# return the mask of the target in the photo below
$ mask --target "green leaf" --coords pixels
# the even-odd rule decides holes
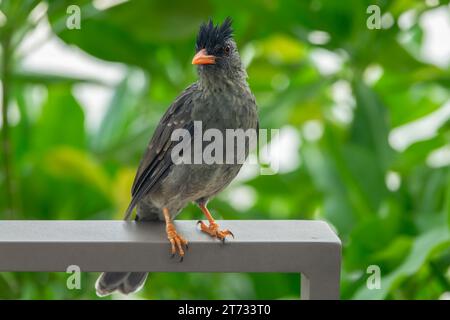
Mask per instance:
[[[437,135],[429,139],[424,140],[416,142],[409,146],[407,149],[400,153],[396,154],[395,159],[392,166],[393,170],[406,174],[410,173],[416,166],[420,164],[424,164],[427,158],[432,151],[449,144],[449,140],[444,133],[438,133]]]
[[[411,248],[413,242],[413,238],[405,236],[399,236],[394,239],[387,247],[382,249],[374,254],[370,259],[376,262],[374,263],[386,266],[386,268],[391,269],[396,267],[405,259]]]
[[[139,117],[137,107],[139,101],[143,94],[143,90],[146,88],[144,84],[140,84],[140,88],[136,87],[135,80],[133,83],[132,78],[137,79],[136,78],[140,73],[130,71],[121,83],[116,88],[113,96],[108,106],[105,114],[98,130],[94,135],[91,144],[94,150],[99,151],[103,151],[118,143],[122,139],[127,138],[128,129],[134,119]]]
[[[380,99],[372,89],[368,87],[360,80],[356,79],[352,84],[357,104],[354,117],[351,134],[351,140],[365,148],[369,148],[375,154],[381,170],[385,170],[389,167],[392,157],[392,150],[388,143],[389,126],[387,113],[385,108]]]
[[[53,29],[66,43],[76,45],[85,51],[101,59],[135,65],[148,69],[154,65],[156,45],[189,39],[194,39],[199,25],[211,12],[209,3],[203,0],[192,2],[178,0],[170,4],[169,11],[166,3],[154,1],[131,1],[103,10],[99,10],[90,5],[81,6],[81,30],[71,30],[59,27],[66,17],[50,16]]]
[[[16,83],[21,84],[34,84],[57,85],[61,84],[64,85],[69,85],[78,84],[78,83],[103,85],[106,86],[107,84],[103,83],[97,79],[72,76],[56,75],[56,74],[24,71],[15,71],[13,76]]]
[[[450,246],[450,234],[447,225],[430,231],[418,237],[414,242],[410,253],[401,266],[393,272],[387,275],[381,274],[381,289],[369,290],[365,284],[357,291],[353,298],[358,300],[365,299],[383,299],[393,290],[398,287],[405,278],[413,275],[418,272],[420,268],[424,265],[432,254]]]
[[[385,101],[386,105],[390,110],[390,119],[393,127],[397,127],[425,116],[441,107],[450,96],[445,89],[435,85],[417,85],[413,86],[409,83],[409,88],[393,92],[391,87],[389,93],[385,95]]]
[[[54,86],[49,90],[47,100],[43,108],[37,123],[34,129],[36,133],[31,137],[34,147],[37,152],[44,152],[48,149],[58,145],[68,145],[82,149],[86,146],[85,139],[84,116],[83,111],[78,103],[72,95],[69,87],[65,86]]]
[[[378,252],[385,250],[398,236],[398,235],[401,230],[401,214],[392,210],[386,217],[375,216],[359,223],[352,230],[349,237],[349,243],[345,252],[345,262],[348,270],[362,269],[369,264],[375,263],[374,256]]]
[[[69,147],[59,147],[49,151],[44,158],[44,169],[52,175],[59,178],[68,179],[86,184],[95,188],[102,193],[108,198],[111,198],[111,182],[107,174],[100,164],[94,158],[82,151]]]

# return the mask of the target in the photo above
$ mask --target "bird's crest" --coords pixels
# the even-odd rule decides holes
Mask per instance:
[[[211,18],[207,23],[202,23],[197,37],[196,46],[197,51],[204,48],[208,51],[212,50],[219,45],[223,45],[225,41],[231,38],[233,31],[231,26],[232,24],[232,19],[228,16],[221,25],[217,24],[215,27]]]

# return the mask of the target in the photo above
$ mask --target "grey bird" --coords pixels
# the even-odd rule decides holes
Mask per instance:
[[[183,91],[170,106],[160,121],[141,161],[131,191],[132,199],[126,213],[125,219],[129,218],[136,206],[136,221],[155,220],[165,221],[167,236],[171,246],[172,257],[177,253],[182,261],[189,243],[176,231],[173,220],[188,203],[193,202],[197,204],[207,218],[208,222],[199,221],[201,231],[223,241],[229,235],[234,236],[230,230],[221,230],[207,208],[207,202],[225,188],[235,178],[242,166],[242,162],[236,160],[240,157],[247,158],[249,144],[246,139],[243,156],[234,150],[233,162],[203,164],[175,163],[171,154],[178,142],[171,139],[172,135],[176,129],[182,129],[189,134],[194,135],[194,122],[200,121],[203,130],[216,129],[225,135],[226,129],[258,130],[258,122],[256,102],[247,82],[247,74],[243,66],[232,34],[231,19],[227,18],[221,25],[214,25],[212,21],[201,24],[196,43],[196,53],[192,61],[198,70],[198,80]],[[96,284],[96,288],[98,296],[104,296],[116,291],[126,294],[139,290],[143,285],[148,274],[144,272],[106,272],[101,274]],[[192,155],[196,152],[191,138],[190,142]]]

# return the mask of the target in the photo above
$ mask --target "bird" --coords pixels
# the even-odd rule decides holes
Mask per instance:
[[[201,210],[209,222],[198,221],[200,231],[223,241],[229,236],[234,238],[234,234],[228,229],[221,230],[207,207],[208,201],[222,191],[236,177],[242,166],[241,162],[198,164],[186,163],[174,163],[171,154],[177,142],[170,139],[176,129],[181,129],[188,133],[193,134],[195,122],[201,122],[203,130],[214,129],[222,133],[229,129],[258,130],[259,125],[256,101],[247,81],[248,75],[242,63],[234,37],[231,18],[227,17],[222,24],[214,24],[212,18],[201,24],[196,38],[195,51],[192,63],[197,69],[198,78],[177,97],[162,117],[141,160],[131,190],[131,200],[125,215],[125,220],[129,219],[136,207],[135,221],[161,220],[165,222],[167,235],[172,255],[178,254],[182,260],[188,247],[188,241],[176,231],[173,221],[186,205],[194,202]],[[98,296],[105,296],[117,291],[123,294],[127,294],[138,291],[146,282],[147,272],[103,272],[96,282],[96,291]],[[249,155],[247,140],[243,158]],[[234,155],[234,161],[240,155]]]

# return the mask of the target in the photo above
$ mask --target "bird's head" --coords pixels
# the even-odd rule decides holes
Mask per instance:
[[[214,25],[211,19],[206,23],[203,23],[200,27],[196,42],[196,53],[192,61],[192,64],[197,65],[199,70],[200,75],[205,76],[220,75],[224,75],[228,77],[232,77],[240,75],[244,73],[237,47],[232,35],[233,31],[231,26],[232,22],[231,18],[227,17],[221,25]]]

